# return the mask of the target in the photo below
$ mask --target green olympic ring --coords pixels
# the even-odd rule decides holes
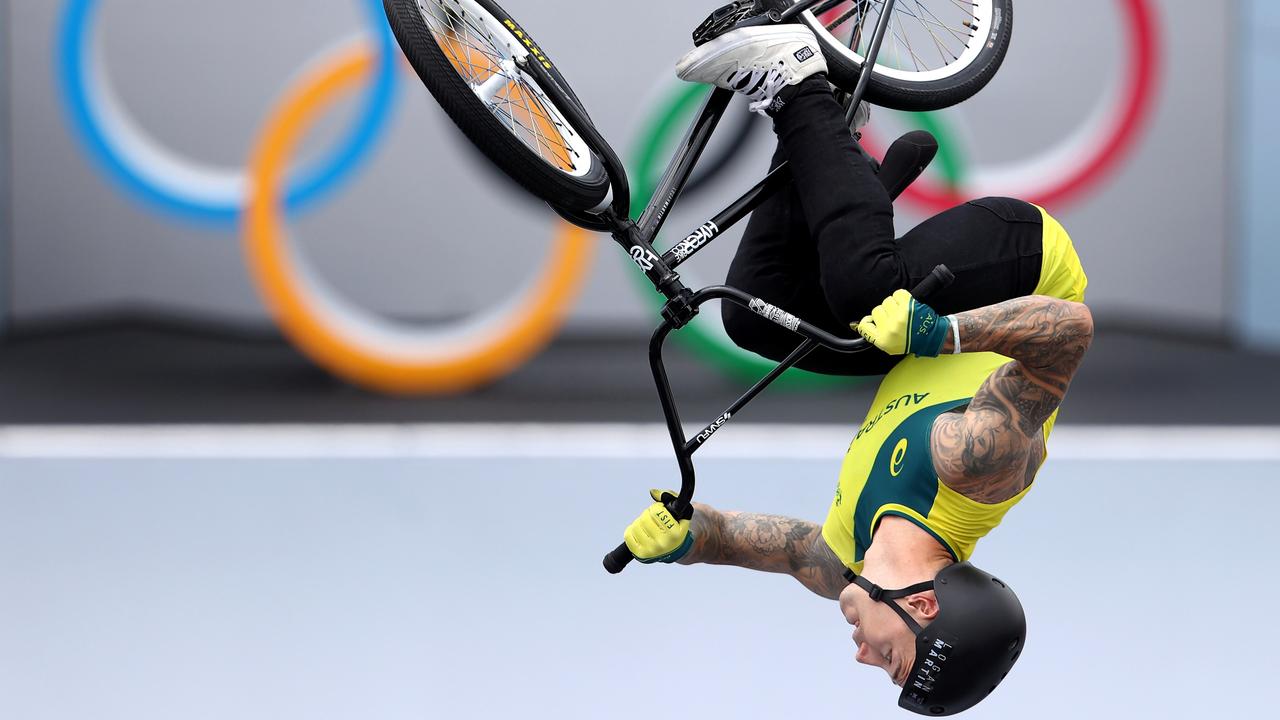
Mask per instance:
[[[942,115],[934,112],[909,112],[898,114],[906,115],[914,121],[914,128],[931,133],[937,141],[939,150],[935,158],[936,162],[930,166],[937,169],[939,177],[949,190],[956,191],[963,186],[967,171],[967,159],[954,149],[959,147],[959,143],[954,141],[954,133],[944,124]]]

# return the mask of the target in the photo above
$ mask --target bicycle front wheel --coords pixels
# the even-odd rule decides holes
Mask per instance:
[[[573,98],[568,86],[537,43],[492,0],[382,0],[396,38],[414,70],[451,119],[488,158],[525,189],[553,205],[581,213],[600,208],[609,194],[609,182],[603,165],[562,112],[532,77],[521,70],[521,63],[536,62]]]
[[[868,86],[866,99],[875,104],[899,110],[922,111],[936,110],[955,105],[973,96],[993,79],[1004,59],[1011,40],[1013,23],[1012,0],[897,0]],[[860,77],[875,28],[883,15],[886,0],[829,0],[802,14],[800,19],[815,32],[827,58],[831,82],[851,92]]]

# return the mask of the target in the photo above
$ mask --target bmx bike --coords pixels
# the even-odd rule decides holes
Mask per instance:
[[[492,0],[384,0],[384,8],[401,48],[424,84],[463,133],[500,169],[568,221],[586,229],[610,234],[667,301],[649,344],[650,365],[681,475],[681,488],[672,508],[678,515],[689,509],[695,487],[694,453],[763,390],[818,347],[848,354],[872,348],[865,340],[839,338],[762,299],[724,284],[694,290],[684,285],[676,269],[792,181],[786,163],[780,165],[738,199],[664,252],[653,245],[735,93],[718,88],[711,92],[669,164],[650,201],[637,220],[632,220],[630,188],[625,169],[553,62],[526,30]],[[813,31],[829,66],[828,78],[841,92],[850,124],[861,100],[902,110],[937,110],[970,98],[993,78],[1007,53],[1012,31],[1012,0],[738,0],[715,11],[692,34],[697,45],[738,27],[801,22]],[[713,299],[736,303],[798,335],[798,347],[699,432],[686,437],[662,359],[663,346],[670,333],[685,326]],[[911,292],[924,298],[949,284],[954,276],[940,265]],[[901,168],[890,193],[894,197],[922,172],[932,153]],[[620,572],[633,558],[624,542],[606,556],[603,564],[610,573]]]

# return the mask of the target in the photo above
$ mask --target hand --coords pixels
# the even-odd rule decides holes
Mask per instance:
[[[624,536],[627,546],[638,561],[645,564],[655,562],[672,563],[684,556],[693,545],[693,535],[690,531],[690,522],[694,511],[689,507],[680,517],[673,510],[677,496],[669,491],[661,491],[654,489],[649,492],[654,501],[626,530]]]
[[[920,357],[935,357],[940,353],[951,327],[951,319],[939,315],[930,307],[915,300],[907,290],[898,290],[858,323],[852,326],[861,336],[881,350],[892,355],[914,354]]]

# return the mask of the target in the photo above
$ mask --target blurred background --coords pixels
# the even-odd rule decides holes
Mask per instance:
[[[886,682],[856,668],[835,609],[778,579],[680,569],[681,601],[660,594],[647,567],[610,579],[597,566],[653,483],[675,483],[644,351],[658,311],[657,295],[610,240],[572,229],[500,176],[471,148],[400,58],[376,0],[280,2],[161,0],[0,0],[0,718],[337,717],[643,716],[619,685],[646,617],[675,615],[697,711],[717,715],[848,711],[849,701],[875,716],[896,713]],[[1262,0],[1090,0],[1020,3],[1010,55],[992,84],[963,106],[925,115],[874,110],[865,144],[874,150],[910,128],[930,129],[943,143],[939,161],[896,205],[899,233],[939,210],[938,194],[1019,196],[1042,204],[1068,227],[1087,270],[1099,337],[1067,400],[1042,486],[983,547],[977,560],[1009,576],[1033,614],[1033,641],[1017,675],[974,717],[1240,714],[1253,708],[1236,692],[1243,639],[1208,622],[1167,570],[1253,587],[1275,537],[1262,513],[1279,499],[1280,436],[1273,415],[1280,397],[1280,249],[1274,241],[1278,147],[1270,128],[1280,105],[1280,5]],[[642,201],[697,107],[702,90],[679,84],[671,68],[715,2],[588,3],[505,0],[506,9],[539,39],[625,162]],[[864,415],[875,384],[793,374],[746,409],[701,470],[706,500],[821,519],[849,436]],[[770,365],[729,345],[714,311],[669,342],[668,364],[686,420],[706,423]],[[669,220],[666,248],[761,178],[774,142],[767,122],[740,107],[728,114],[707,165]],[[277,247],[318,302],[291,316],[270,302],[257,256]],[[690,286],[721,282],[740,227],[681,269]],[[582,523],[531,541],[521,522],[550,498]],[[260,197],[263,152],[288,147],[291,166],[279,197]],[[1096,589],[1153,585],[1169,587],[1122,616]],[[244,216],[251,200],[284,209],[282,227],[254,235]],[[372,60],[354,88],[332,88],[352,58]],[[297,111],[319,119],[297,136],[270,132]],[[404,343],[417,349],[409,361],[386,361]]]

